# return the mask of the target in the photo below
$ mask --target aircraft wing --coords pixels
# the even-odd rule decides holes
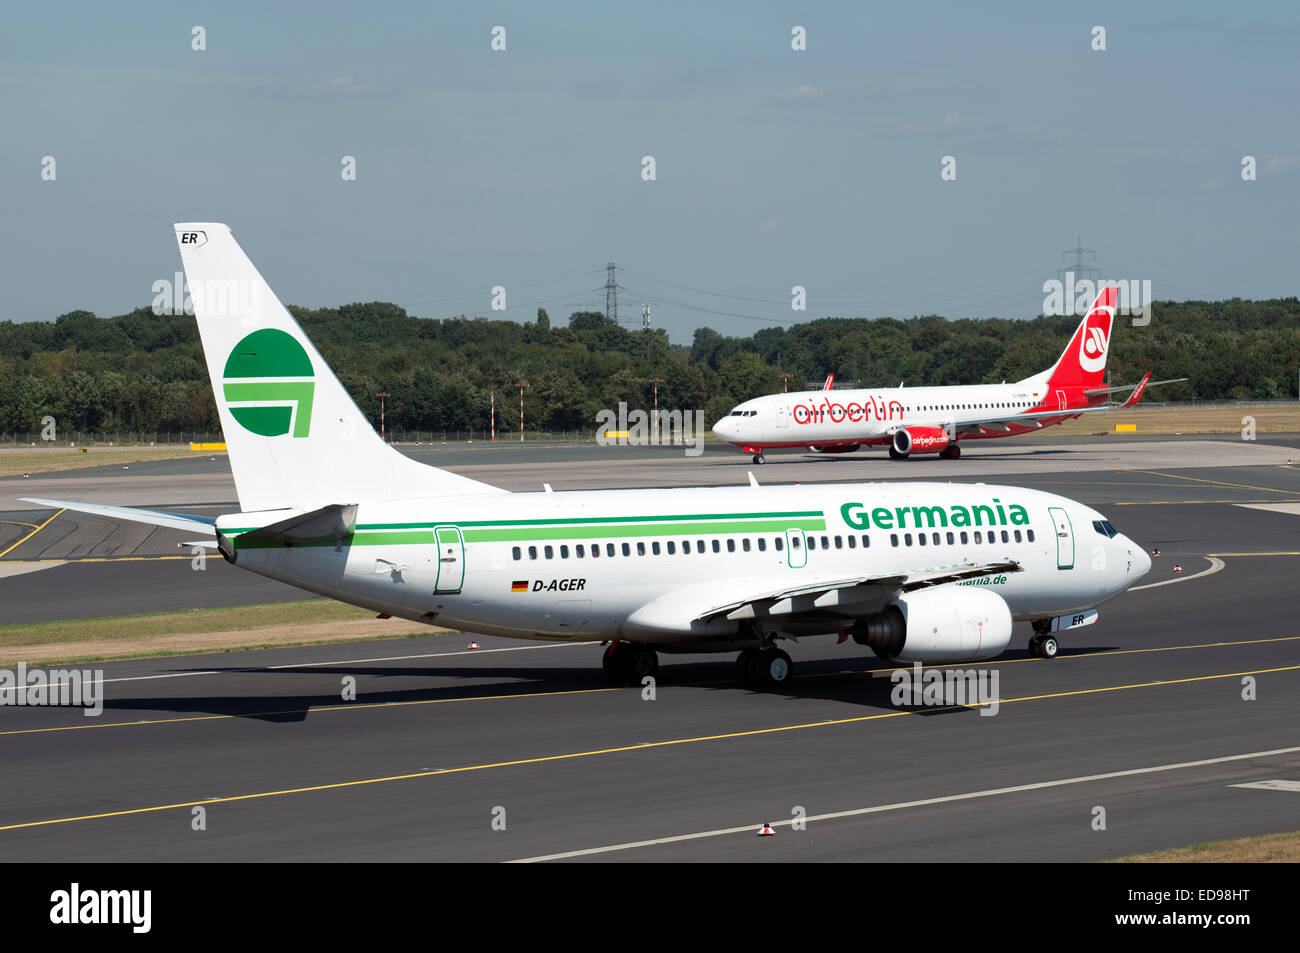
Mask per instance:
[[[207,536],[215,536],[216,517],[110,505],[36,498],[22,498],[23,501],[55,509],[61,509],[175,529]]]
[[[968,563],[903,574],[859,576],[808,582],[798,586],[756,592],[734,601],[708,608],[698,614],[698,620],[705,623],[721,619],[736,621],[763,617],[796,615],[807,612],[831,611],[877,600],[896,591],[909,592],[918,589],[1000,573],[1023,571],[1023,567],[1012,559],[978,563]]]

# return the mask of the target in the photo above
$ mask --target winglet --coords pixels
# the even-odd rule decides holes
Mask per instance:
[[[1152,372],[1148,371],[1137,385],[1128,399],[1121,405],[1121,409],[1130,407],[1136,405],[1140,399],[1151,376]]]

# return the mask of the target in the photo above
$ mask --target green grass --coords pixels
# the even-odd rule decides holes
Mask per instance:
[[[1186,847],[1152,852],[1115,859],[1112,863],[1181,863],[1185,862],[1208,863],[1276,863],[1280,862],[1293,863],[1300,861],[1300,831],[1196,844]]]
[[[131,615],[0,626],[0,648],[6,648],[107,640],[140,640],[154,637],[195,633],[223,632],[274,625],[291,625],[342,620],[375,618],[374,612],[326,599],[313,599],[295,602]]]

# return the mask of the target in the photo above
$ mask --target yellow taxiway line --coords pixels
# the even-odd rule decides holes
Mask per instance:
[[[2,557],[37,534],[51,522],[66,510],[60,509],[29,533],[2,551],[0,551],[0,557]]]
[[[912,709],[870,715],[651,742],[449,768],[228,796],[69,817],[48,819],[1,826],[0,831],[6,831],[92,820],[120,817],[217,804],[225,804],[329,790],[336,790],[444,775],[459,774],[604,756],[613,754],[660,749],[698,743],[746,738],[917,715]],[[1093,688],[998,700],[1000,705],[1196,683],[1205,681],[1300,670],[1300,665]],[[925,714],[946,710],[981,707],[980,705],[927,708]]]

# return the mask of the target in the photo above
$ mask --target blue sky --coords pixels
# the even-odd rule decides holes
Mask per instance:
[[[540,301],[556,323],[577,307],[604,307],[604,263],[620,265],[620,316],[639,323],[641,302],[653,300],[653,321],[682,343],[702,324],[730,334],[829,315],[1033,316],[1042,308],[1043,289],[1079,236],[1111,277],[1151,278],[1156,298],[1296,295],[1295,232],[1300,203],[1300,12],[1292,5],[1138,4],[1012,5],[776,3],[664,4],[180,3],[15,5],[0,36],[1,320],[47,319],[79,307],[110,315],[151,303],[153,282],[179,270],[172,221],[225,221],[284,302],[312,306],[389,299],[424,317],[488,313],[491,287],[506,287],[509,318],[531,320]],[[807,287],[808,311],[790,311],[791,286]],[[792,26],[807,28],[807,52],[790,50]],[[505,26],[508,50],[490,51],[492,26]],[[1242,182],[1242,156],[1256,156],[1258,180]],[[657,181],[641,181],[641,156],[655,156]],[[957,180],[940,181],[942,156],[956,157]],[[342,156],[356,156],[357,181],[341,180]],[[1093,26],[1107,28],[1107,51],[1090,49]],[[41,181],[44,155],[56,157],[57,180]],[[191,50],[192,26],[205,27],[207,50]]]

